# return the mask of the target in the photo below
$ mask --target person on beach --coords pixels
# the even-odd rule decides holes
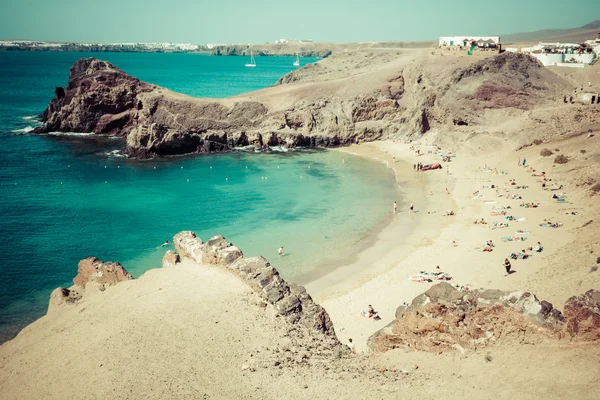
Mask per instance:
[[[447,195],[448,194],[449,195],[450,194],[447,188],[445,190]]]
[[[511,268],[511,264],[507,257],[506,259],[505,257],[504,265],[506,270],[506,274],[505,276],[509,275],[510,273]]]
[[[393,206],[393,213],[396,214],[397,212],[397,203],[398,202],[394,201]]]
[[[520,166],[521,164],[521,160],[519,156],[518,159],[518,164],[516,165]]]
[[[281,257],[282,256],[284,255],[284,251],[283,246],[281,246],[278,251],[278,253]]]
[[[417,168],[416,164],[413,164],[413,168],[416,172]]]
[[[410,211],[413,212],[414,212],[414,204],[411,200],[410,205]]]
[[[396,158],[394,153],[393,155],[393,160],[394,164],[396,162]]]
[[[375,316],[376,312],[375,313],[374,309],[372,305],[369,305],[368,308],[368,318],[373,318]]]
[[[348,343],[347,345],[350,350],[352,353],[356,353],[355,345],[354,344],[352,338],[349,338]]]
[[[524,158],[522,164],[522,166],[525,166],[526,164],[526,158]]]

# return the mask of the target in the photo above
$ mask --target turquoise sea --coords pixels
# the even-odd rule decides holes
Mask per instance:
[[[257,57],[257,68],[244,68],[245,58],[191,54],[0,52],[0,302],[0,342],[11,339],[22,327],[45,314],[50,292],[58,286],[70,286],[79,260],[93,255],[103,260],[119,261],[136,277],[148,269],[158,267],[166,248],[159,245],[181,230],[194,230],[203,240],[220,233],[249,255],[264,255],[290,280],[316,268],[326,268],[328,259],[350,253],[360,239],[385,220],[396,193],[391,172],[384,165],[335,151],[291,151],[272,154],[251,154],[239,152],[216,155],[178,157],[166,160],[136,161],[119,157],[115,151],[123,144],[119,139],[70,136],[36,136],[25,133],[36,124],[36,117],[52,98],[55,86],[65,86],[69,68],[79,58],[92,56],[104,59],[140,79],[197,97],[226,97],[270,86],[280,77],[293,69],[291,57]],[[286,255],[279,258],[276,250],[283,245]],[[304,59],[303,64],[316,59]]]

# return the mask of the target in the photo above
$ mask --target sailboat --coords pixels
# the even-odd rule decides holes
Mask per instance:
[[[300,64],[299,55],[297,52],[297,56],[296,59],[293,64],[293,66],[299,66]]]
[[[252,49],[250,49],[250,63],[245,64],[246,67],[256,67],[256,63],[253,54]]]

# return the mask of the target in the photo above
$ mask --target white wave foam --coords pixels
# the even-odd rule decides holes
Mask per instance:
[[[287,152],[291,150],[291,149],[288,148],[283,146],[273,146],[269,148],[271,149],[270,150],[274,152]]]
[[[105,156],[110,157],[118,158],[122,158],[127,157],[120,151],[122,150],[111,150],[113,151],[108,151],[103,153]]]
[[[39,121],[39,116],[35,115],[31,116],[25,116],[24,115],[23,120],[30,121]]]
[[[90,133],[70,132],[48,132],[47,135],[56,136],[65,136],[82,137],[93,136],[94,134],[95,133]]]
[[[34,127],[30,126],[27,126],[27,127],[20,129],[13,130],[12,132],[17,133],[28,133],[34,130]]]
[[[266,151],[269,152],[276,152],[283,153],[296,150],[293,148],[289,148],[282,146],[272,146],[270,147],[266,150],[260,147],[257,147],[253,145],[247,145],[249,146],[245,146],[235,147],[234,150],[247,152],[262,153]]]

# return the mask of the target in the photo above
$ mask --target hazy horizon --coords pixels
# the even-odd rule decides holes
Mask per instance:
[[[424,0],[417,3],[400,0],[381,0],[374,5],[355,0],[332,0],[328,2],[313,0],[294,2],[223,0],[216,4],[207,5],[189,0],[174,0],[169,4],[156,0],[107,0],[101,3],[74,2],[62,0],[0,0],[0,39],[106,43],[150,42],[199,43],[258,43],[273,42],[279,38],[313,40],[319,42],[394,41],[429,41],[445,35],[502,35],[548,29],[563,29],[576,28],[600,18],[600,2],[593,0],[576,0],[570,3],[557,0],[505,0],[500,7],[486,8],[467,0],[456,0],[451,3],[441,0]]]

